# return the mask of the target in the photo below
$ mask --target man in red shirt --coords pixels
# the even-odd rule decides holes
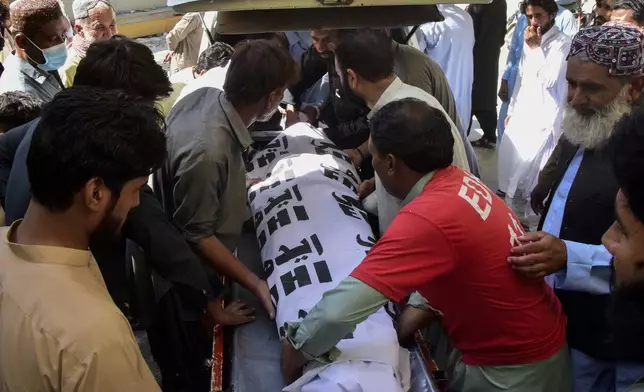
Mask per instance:
[[[328,363],[338,357],[335,344],[389,300],[399,302],[415,291],[419,291],[437,312],[454,345],[462,355],[451,378],[453,391],[478,391],[565,392],[571,389],[569,361],[565,335],[566,318],[552,290],[542,279],[526,279],[517,275],[507,263],[511,247],[517,245],[523,229],[509,208],[474,176],[452,165],[453,138],[447,121],[441,112],[413,98],[390,103],[376,113],[371,122],[370,148],[375,169],[390,194],[404,200],[402,208],[389,228],[354,272],[335,289],[327,293],[302,322],[287,325],[287,338],[282,355],[282,370],[286,378],[292,378],[309,359]]]

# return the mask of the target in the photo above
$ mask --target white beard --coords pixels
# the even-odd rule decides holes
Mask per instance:
[[[613,128],[623,115],[630,113],[632,108],[630,103],[625,99],[625,93],[620,93],[614,101],[601,110],[590,116],[582,116],[573,108],[567,104],[566,105],[562,126],[563,132],[563,136],[572,143],[579,146],[584,149],[594,149],[607,141],[613,133]]]

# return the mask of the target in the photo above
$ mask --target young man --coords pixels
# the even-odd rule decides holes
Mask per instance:
[[[519,64],[522,57],[523,49],[525,42],[525,31],[528,27],[528,21],[525,13],[520,13],[517,18],[508,53],[505,70],[502,76],[501,84],[498,95],[502,102],[499,114],[498,127],[498,132],[499,140],[501,140],[505,129],[505,120],[507,116],[510,100],[513,94],[519,72]],[[558,10],[555,19],[554,26],[562,32],[572,38],[579,30],[579,25],[573,13],[562,6],[558,5]]]
[[[559,30],[554,25],[558,7],[554,0],[525,0],[520,7],[531,25],[525,30],[523,52],[519,67],[520,71],[511,101],[507,120],[507,131],[498,148],[498,167],[499,193],[506,196],[506,200],[524,225],[534,231],[538,225],[539,218],[532,210],[529,201],[529,196],[536,184],[539,172],[544,166],[556,145],[559,138],[568,87],[566,80],[566,58],[570,49],[571,38]]]
[[[46,107],[33,137],[27,163],[33,198],[24,220],[2,230],[4,240],[0,246],[0,304],[0,324],[0,378],[6,390],[53,391],[126,390],[155,391],[159,388],[141,354],[127,320],[113,303],[94,259],[88,249],[90,242],[112,243],[118,236],[129,211],[139,204],[139,191],[152,171],[162,163],[166,153],[161,117],[155,109],[141,100],[121,93],[79,87],[62,92]]]
[[[17,91],[0,94],[0,134],[31,121],[39,116],[44,104],[41,100],[35,97],[30,94]]]
[[[644,323],[644,192],[641,179],[644,174],[644,129],[641,124],[644,119],[644,112],[640,109],[625,117],[617,124],[609,146],[613,168],[620,189],[616,196],[615,211],[617,220],[604,235],[602,242],[613,257],[614,283],[609,317],[613,330],[613,342],[617,351],[629,356],[640,356],[644,348],[644,339],[641,333]],[[640,379],[628,392],[644,392],[644,379]]]
[[[472,18],[469,14],[458,6],[453,4],[439,4],[437,7],[446,20],[439,22],[426,23],[419,28],[417,34],[420,50],[439,64],[444,71],[454,96],[460,121],[460,128],[467,131],[471,116],[471,107],[473,76],[473,64],[474,30]]]
[[[74,29],[76,33],[73,39],[68,59],[59,71],[62,80],[66,87],[72,86],[77,69],[80,62],[86,55],[88,49],[91,44],[98,41],[106,40],[119,33],[116,23],[116,14],[109,0],[75,0],[73,3]]]
[[[239,44],[227,70],[223,90],[205,86],[180,97],[167,118],[168,125],[169,155],[163,167],[155,174],[155,190],[159,196],[166,212],[209,266],[245,287],[259,298],[271,317],[274,317],[274,310],[267,284],[244,266],[233,254],[244,222],[249,218],[246,203],[247,186],[244,154],[252,143],[248,127],[256,121],[265,121],[273,116],[283,98],[284,91],[295,73],[295,63],[288,52],[276,43],[268,40],[253,40]]]
[[[545,392],[570,390],[569,359],[565,335],[565,318],[551,288],[542,280],[526,280],[514,273],[506,263],[511,246],[523,231],[510,209],[483,184],[469,173],[451,165],[454,139],[450,124],[442,111],[415,99],[404,99],[387,104],[372,117],[370,146],[374,167],[387,191],[403,201],[403,206],[392,224],[363,261],[337,288],[327,292],[301,323],[287,325],[287,341],[283,347],[282,364],[285,377],[291,378],[306,361],[303,356],[325,363],[337,357],[334,345],[389,300],[399,302],[416,289],[426,298],[430,306],[442,315],[441,320],[454,345],[462,355],[462,361],[455,360],[455,374],[451,376],[453,391],[534,391]]]
[[[633,25],[610,22],[601,26],[595,26],[580,30],[573,40],[567,66],[568,95],[560,142],[539,177],[539,182],[531,197],[536,212],[542,212],[541,232],[527,234],[519,239],[523,245],[513,248],[509,262],[517,272],[530,278],[539,278],[545,276],[556,292],[568,317],[567,335],[571,351],[575,392],[596,391],[623,392],[629,385],[644,375],[644,355],[638,359],[626,358],[615,352],[609,338],[612,332],[607,315],[611,290],[611,255],[601,243],[602,234],[614,223],[615,196],[618,192],[618,185],[606,152],[606,145],[618,120],[631,110],[640,97],[644,82],[642,74],[644,34]],[[544,209],[543,202],[548,195],[548,200]]]
[[[220,325],[238,324],[251,321],[252,309],[244,308],[236,303],[223,310],[218,299],[221,294],[221,282],[207,279],[199,259],[186,242],[183,236],[169,220],[151,189],[145,185],[140,192],[140,205],[131,211],[123,227],[123,236],[142,249],[145,261],[154,275],[154,297],[159,300],[154,308],[143,310],[156,313],[147,329],[153,355],[161,370],[163,387],[167,391],[183,390],[200,391],[209,385],[210,373],[203,363],[210,359],[212,343],[202,324],[205,317]],[[123,37],[117,36],[110,39],[93,44],[78,67],[75,85],[106,89],[119,89],[140,98],[151,107],[161,98],[168,95],[170,86],[167,75],[155,61],[152,52],[144,45]],[[27,172],[27,158],[34,130],[39,120],[15,129],[0,137],[0,184],[7,184],[5,205],[10,212],[9,217],[10,222],[24,217],[31,196],[31,186]],[[113,300],[121,308],[126,300],[123,293],[125,284],[124,251],[120,243],[116,246],[103,247],[94,243],[91,248]]]
[[[340,77],[343,90],[361,98],[371,110],[366,117],[371,118],[384,106],[390,102],[405,98],[417,98],[447,115],[437,99],[419,88],[404,83],[394,74],[395,56],[389,37],[379,30],[361,30],[356,32],[347,34],[341,39],[335,50],[336,71]],[[383,234],[397,213],[401,202],[387,193],[381,185],[378,175],[373,179],[366,181],[361,185],[360,195],[362,199],[375,190],[377,202],[377,210],[380,226],[380,234]],[[453,156],[454,165],[469,171],[469,167],[466,152],[456,124],[448,119],[454,139]],[[370,157],[367,141],[357,148],[346,151],[356,166],[361,166],[363,158]]]
[[[16,53],[8,57],[3,64],[5,69],[0,78],[0,93],[11,91],[21,91],[29,93],[45,102],[51,101],[54,95],[63,89],[63,85],[57,72],[67,60],[67,50],[66,46],[68,22],[57,0],[17,0],[10,5],[11,31],[15,39]]]

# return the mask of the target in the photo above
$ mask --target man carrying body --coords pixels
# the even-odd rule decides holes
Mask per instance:
[[[417,34],[420,50],[439,64],[444,71],[454,96],[460,121],[459,125],[463,130],[467,130],[471,116],[471,108],[473,73],[474,28],[471,16],[459,7],[452,4],[439,4],[437,7],[446,20],[439,22],[431,22],[420,26]]]
[[[348,91],[364,100],[370,109],[368,118],[373,117],[377,111],[390,102],[405,98],[416,98],[447,115],[436,98],[416,87],[403,83],[394,72],[394,52],[391,47],[389,39],[383,32],[376,30],[362,30],[347,34],[341,40],[335,51],[336,72],[340,75],[343,91]],[[360,197],[363,198],[375,190],[381,236],[399,211],[401,200],[396,199],[386,192],[380,183],[380,179],[376,176],[375,178],[364,182],[360,187]],[[453,149],[454,165],[469,171],[465,150],[457,127],[451,120],[446,118],[449,124],[455,140]],[[367,141],[354,150],[359,157],[353,160],[371,157]]]
[[[499,194],[506,196],[508,203],[524,225],[534,231],[538,224],[538,218],[533,212],[529,202],[529,196],[537,182],[539,172],[548,160],[559,139],[567,88],[566,75],[566,58],[570,49],[571,38],[553,26],[558,4],[553,0],[525,0],[520,7],[531,24],[525,31],[525,43],[520,65],[520,72],[511,102],[507,120],[508,127],[504,138],[499,145],[498,158]]]
[[[387,191],[397,198],[404,199],[402,208],[387,231],[357,268],[337,288],[327,292],[301,323],[287,325],[287,340],[283,346],[282,371],[287,378],[294,377],[307,359],[328,363],[338,356],[334,345],[390,299],[397,303],[417,289],[442,316],[442,321],[454,345],[462,353],[462,361],[455,361],[456,373],[451,377],[453,390],[462,392],[511,390],[533,392],[569,391],[569,359],[565,339],[565,318],[551,288],[542,280],[525,280],[509,269],[506,261],[511,245],[523,231],[513,214],[488,188],[470,174],[452,165],[453,132],[444,112],[415,99],[404,99],[390,103],[376,113],[370,121],[371,135],[369,147],[374,157],[373,164]],[[449,291],[458,295],[446,295]]]
[[[563,135],[539,178],[539,182],[532,195],[535,212],[542,212],[541,232],[528,234],[519,239],[524,245],[514,248],[509,261],[518,273],[530,277],[547,277],[556,292],[568,317],[568,336],[572,357],[575,391],[622,391],[644,374],[644,358],[625,358],[614,352],[609,340],[611,332],[606,314],[610,299],[611,283],[611,255],[601,243],[602,234],[613,224],[615,202],[618,186],[606,153],[606,142],[612,133],[615,124],[640,96],[644,82],[642,75],[644,34],[633,25],[610,23],[583,29],[574,38],[568,60],[567,77],[569,87],[566,111],[562,127]],[[542,203],[549,194],[549,199],[544,210]]]
[[[0,93],[11,91],[21,91],[29,93],[45,102],[49,102],[55,94],[63,89],[63,84],[57,72],[67,59],[67,50],[66,46],[68,22],[56,0],[17,0],[10,5],[11,24],[11,31],[15,39],[16,53],[9,56],[3,64],[5,69],[0,78]]]
[[[0,378],[4,389],[10,391],[27,390],[31,392],[60,391],[160,391],[140,352],[128,321],[114,304],[95,261],[88,249],[90,242],[110,244],[116,240],[129,211],[139,204],[139,189],[145,184],[150,173],[163,162],[166,153],[162,118],[152,106],[122,93],[79,87],[62,92],[45,108],[33,138],[27,164],[34,197],[25,218],[2,230],[4,240],[0,248],[0,325]]]
[[[641,332],[644,327],[644,190],[641,179],[644,175],[644,112],[637,108],[634,113],[626,116],[617,124],[609,145],[612,167],[620,189],[616,197],[615,206],[617,220],[604,235],[602,241],[613,257],[614,283],[609,318],[614,332],[613,337],[616,350],[627,356],[641,357],[642,350],[644,350],[644,340]],[[640,379],[628,392],[644,392],[644,379]]]
[[[233,254],[244,222],[249,218],[246,203],[245,153],[252,142],[248,128],[254,121],[265,121],[273,116],[283,98],[283,94],[295,71],[295,63],[287,51],[274,42],[266,40],[252,40],[238,46],[227,70],[223,90],[205,86],[182,96],[174,106],[168,117],[169,156],[164,166],[155,175],[155,190],[160,197],[165,210],[197,251],[217,272],[234,280],[255,294],[273,318],[274,310],[267,285],[243,265]]]
[[[72,46],[67,60],[59,72],[65,86],[68,87],[72,86],[78,65],[85,56],[88,48],[94,42],[109,39],[114,35],[118,34],[118,28],[116,24],[116,16],[115,11],[108,0],[74,0],[73,4],[74,28],[76,33],[72,41]]]
[[[364,166],[370,166],[368,160],[361,165],[361,157],[353,150],[368,139],[368,126],[366,116],[369,112],[362,99],[356,96],[349,90],[344,89],[335,68],[333,51],[343,34],[351,33],[351,30],[311,30],[314,46],[302,59],[302,78],[296,87],[294,94],[310,85],[320,75],[324,75],[325,70],[329,73],[331,91],[337,91],[338,94],[331,93],[331,103],[321,110],[321,114],[307,112],[311,123],[319,119],[330,125],[325,131],[328,137],[342,149],[347,149],[356,166],[361,166],[364,175],[370,173]],[[390,44],[394,51],[394,64],[395,74],[405,83],[423,90],[437,99],[452,121],[459,127],[460,123],[453,95],[448,82],[440,66],[423,53],[412,47],[398,43],[390,38]],[[469,167],[476,176],[479,172],[476,156],[465,134],[465,130],[459,128],[460,138],[466,150]]]
[[[499,113],[498,128],[499,139],[500,141],[505,130],[505,120],[507,116],[510,100],[514,92],[518,75],[520,71],[519,66],[523,51],[525,40],[525,30],[529,27],[527,18],[524,13],[520,13],[517,20],[510,45],[506,63],[506,67],[502,77],[501,84],[498,95],[502,102],[502,105]],[[579,26],[572,12],[558,5],[558,9],[554,22],[554,26],[571,38],[578,32]]]

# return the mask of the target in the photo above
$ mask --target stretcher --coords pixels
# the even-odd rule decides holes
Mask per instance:
[[[212,391],[251,392],[277,392],[282,390],[285,386],[281,376],[279,359],[281,350],[280,342],[274,321],[270,320],[254,296],[237,284],[232,284],[230,294],[231,300],[242,300],[252,304],[256,309],[256,320],[252,323],[235,328],[227,337],[220,329],[215,332]],[[411,364],[411,392],[436,392],[445,390],[445,380],[444,373],[438,369],[427,346],[418,332],[415,343],[411,350]],[[249,227],[243,234],[237,248],[237,256],[247,267],[259,276],[265,275],[262,265],[259,248],[253,227]],[[261,150],[264,140],[263,136],[257,145]]]

